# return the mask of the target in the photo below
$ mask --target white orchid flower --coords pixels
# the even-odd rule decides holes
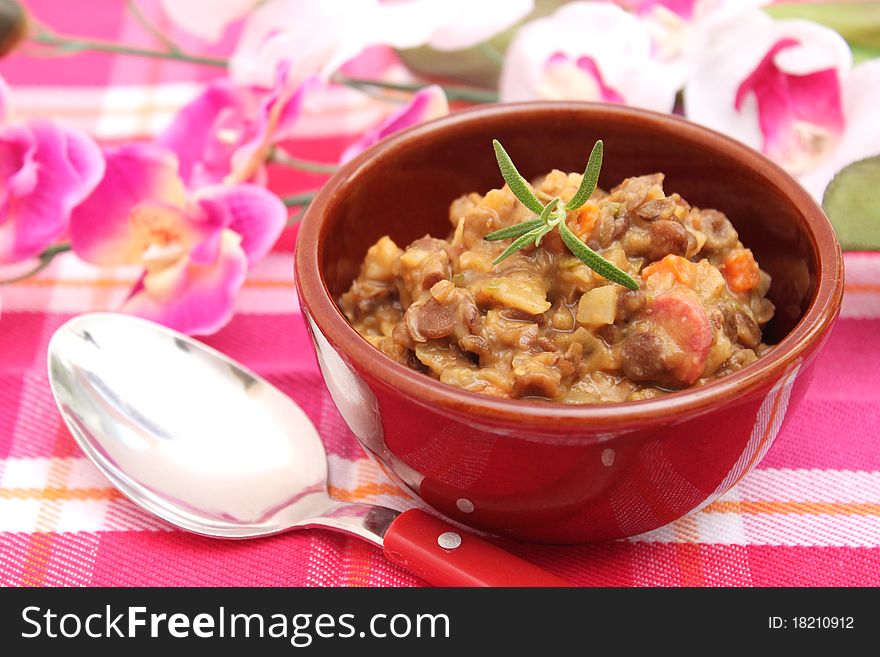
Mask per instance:
[[[444,51],[471,47],[510,27],[533,9],[533,0],[400,0],[393,2],[374,0],[270,0],[256,9],[248,18],[230,63],[231,77],[242,83],[266,85],[281,60],[292,62],[291,79],[295,83],[315,73],[327,78],[344,64],[371,46],[384,45],[402,49],[427,45]]]
[[[241,18],[260,1],[258,0],[158,0],[163,12],[174,25],[193,35],[210,42],[215,42],[219,40],[228,26],[233,22]]]
[[[757,11],[735,23],[711,49],[685,89],[685,113],[688,118],[730,135],[763,152],[794,175],[819,200],[834,174],[849,163],[880,152],[880,123],[875,109],[880,105],[880,62],[869,62],[853,69],[851,51],[838,33],[814,23],[800,20],[776,21]]]
[[[717,34],[718,30],[722,30],[738,16],[759,6],[769,4],[770,0],[618,0],[619,4],[636,13],[642,20],[652,36],[654,57],[668,66],[678,77],[679,84],[683,85],[700,63],[703,54]]]
[[[636,16],[609,2],[573,2],[562,7],[550,16],[531,21],[519,29],[506,54],[500,80],[500,96],[502,101],[519,101],[536,99],[600,101],[630,105],[660,111],[670,111],[673,106],[678,84],[667,68],[651,58],[652,41],[648,30]]]

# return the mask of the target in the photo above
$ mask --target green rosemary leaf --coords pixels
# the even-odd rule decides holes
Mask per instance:
[[[508,154],[498,140],[493,140],[493,145],[500,170],[504,179],[516,197],[529,209],[537,214],[541,214],[544,208],[543,204],[539,200],[535,195],[528,183],[519,173]]]
[[[585,264],[593,270],[608,280],[612,281],[632,290],[638,290],[640,286],[637,281],[612,263],[602,257],[581,241],[568,227],[563,221],[559,226],[560,237],[572,253]]]
[[[535,238],[535,246],[538,247],[540,246],[541,242],[545,236],[554,230],[555,226],[543,226],[537,234]]]
[[[545,224],[549,224],[549,221],[554,210],[561,199],[558,197],[554,197],[543,209],[540,215],[539,219]]]
[[[544,208],[539,219],[543,222],[542,228],[536,232],[535,241],[535,246],[539,247],[543,237],[554,229],[559,221],[564,219],[564,211],[552,224],[550,220],[556,207],[561,199],[555,196]]]
[[[580,185],[574,196],[567,202],[565,206],[567,210],[575,210],[581,207],[590,197],[596,188],[602,164],[603,154],[603,140],[597,140],[592,150]]]
[[[542,219],[536,217],[530,220],[513,225],[490,233],[484,236],[485,240],[493,241],[518,237],[543,225]]]
[[[540,227],[527,233],[516,240],[500,255],[493,261],[493,265],[497,265],[511,255],[523,248],[536,239],[538,233],[542,231],[545,227]]]

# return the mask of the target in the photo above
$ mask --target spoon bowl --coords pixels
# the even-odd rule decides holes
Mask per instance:
[[[191,338],[146,320],[119,314],[97,313],[78,316],[59,328],[48,345],[49,382],[63,419],[81,448],[113,485],[142,508],[187,531],[218,538],[254,538],[306,527],[322,527],[351,533],[384,548],[387,556],[426,579],[443,584],[529,584],[559,585],[562,581],[472,535],[465,542],[457,529],[416,509],[403,513],[380,506],[339,502],[328,495],[326,453],[314,425],[295,402],[259,376],[215,350]],[[498,579],[498,560],[507,565],[502,579]]]

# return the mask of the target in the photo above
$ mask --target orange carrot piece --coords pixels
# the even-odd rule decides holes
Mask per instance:
[[[591,234],[595,226],[599,214],[598,207],[594,202],[589,201],[578,210],[576,228],[575,232],[582,240],[586,240]]]
[[[729,254],[722,265],[721,270],[731,291],[738,293],[750,291],[760,284],[760,270],[750,249],[736,249]]]
[[[669,273],[680,283],[686,286],[690,286],[693,281],[693,263],[683,257],[669,254],[662,259],[647,266],[642,271],[642,277],[646,280],[650,277],[656,274]]]

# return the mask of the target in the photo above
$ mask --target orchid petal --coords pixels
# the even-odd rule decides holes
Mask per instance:
[[[162,10],[172,23],[189,33],[210,42],[218,41],[229,24],[242,17],[256,4],[258,0],[159,0]]]
[[[449,51],[473,47],[512,26],[534,9],[534,0],[481,0],[477,2],[470,0],[406,0],[399,2],[380,2],[372,14],[368,31],[369,45],[386,44],[399,49],[406,49],[426,45],[436,49]]]
[[[276,143],[291,138],[297,126],[297,122],[302,112],[303,105],[307,96],[322,85],[319,76],[313,75],[305,79],[292,94],[286,88],[287,83],[285,79],[285,93],[279,100],[281,109],[277,116],[277,121],[274,126],[271,142]],[[270,120],[275,118],[269,115]]]
[[[369,131],[347,148],[340,157],[340,164],[350,161],[357,155],[393,133],[429,120],[435,119],[448,114],[448,101],[442,88],[436,85],[432,85],[417,92],[406,105],[397,111],[375,128]]]
[[[8,121],[9,107],[9,88],[4,78],[0,75],[0,125]]]
[[[262,258],[276,242],[286,223],[287,209],[278,197],[260,186],[248,184],[241,184],[234,186],[214,186],[201,189],[192,199],[212,218],[211,223],[229,228],[241,237],[241,247],[251,264]]]
[[[288,85],[290,62],[283,61],[278,64],[274,85],[270,90],[239,85],[226,78],[213,81],[203,93],[183,108],[173,122],[155,141],[178,155],[180,175],[191,188],[223,182],[239,182],[251,180],[262,183],[265,179],[265,162],[271,144],[290,136],[299,118],[304,94],[316,85],[317,79],[310,78],[297,88]]]
[[[758,120],[763,138],[763,149],[769,156],[785,163],[790,153],[803,151],[797,142],[801,138],[794,127],[796,122],[810,126],[813,143],[818,139],[836,138],[843,130],[844,122],[838,69],[831,67],[797,75],[786,74],[777,64],[777,58],[792,50],[801,50],[799,41],[792,37],[785,37],[776,42],[767,52],[756,68],[738,87],[734,102],[737,111],[741,111],[746,95],[753,94],[757,104]]]
[[[841,76],[847,73],[850,60],[845,44],[836,33],[820,26],[806,24],[802,21],[774,21],[759,11],[742,17],[742,21],[736,21],[710,51],[685,88],[684,95],[685,114],[690,119],[730,135],[759,150],[764,146],[764,136],[761,130],[759,105],[754,93],[743,94],[738,103],[737,96],[740,87],[761,64],[768,52],[782,39],[793,38],[799,45],[776,55],[773,60],[780,69],[793,75],[802,75],[811,71],[806,63],[813,66],[812,70],[835,68]],[[742,43],[748,43],[750,48],[743,48]]]
[[[321,72],[325,77],[332,72],[331,67],[340,65],[360,52],[368,39],[367,34],[372,26],[370,20],[378,4],[378,0],[323,0],[319,3],[308,0],[276,0],[261,5],[249,15],[230,60],[230,75],[238,82],[270,87],[279,63],[285,60],[293,62],[290,70],[288,84],[297,85],[315,72]]]
[[[5,213],[6,204],[13,198],[29,194],[37,184],[39,166],[35,160],[37,146],[35,138],[31,131],[24,126],[16,125],[11,125],[4,127],[0,133],[0,180],[4,181],[0,193]]]
[[[152,144],[135,143],[106,151],[106,172],[100,183],[88,199],[76,208],[71,216],[70,234],[73,250],[82,258],[93,263],[107,265],[134,264],[141,262],[140,257],[146,245],[144,236],[139,234],[132,226],[132,213],[137,209],[156,213],[164,224],[178,224],[184,221],[182,211],[186,198],[184,186],[177,172],[177,162],[173,154]]]
[[[242,182],[250,180],[261,182],[262,174],[271,145],[289,137],[301,112],[304,98],[320,82],[316,76],[308,77],[295,91],[286,87],[286,72],[279,76],[275,91],[265,99],[248,128],[249,137],[241,143],[232,156],[230,162],[231,175],[225,181],[230,182]],[[284,63],[278,67],[283,71],[287,71],[287,65]]]
[[[315,73],[327,79],[349,61],[371,46],[384,45],[400,49],[414,48],[428,43],[447,49],[471,45],[515,22],[531,4],[531,0],[476,2],[461,0],[406,0],[398,2],[381,2],[377,0],[324,0],[317,2],[306,0],[275,0],[260,6],[249,16],[230,62],[230,74],[238,81],[268,86],[272,82],[269,78],[279,61],[292,60],[291,81],[295,85]]]
[[[627,104],[668,112],[673,106],[678,80],[651,58],[651,37],[644,25],[635,16],[608,2],[574,2],[563,6],[550,16],[531,21],[519,29],[507,52],[501,75],[499,88],[502,101],[522,101],[550,96],[602,100],[602,87],[614,91],[614,95]],[[574,63],[591,61],[590,71],[582,69],[578,77],[569,78],[570,85],[560,85],[549,79],[547,65],[558,53]],[[598,74],[603,84],[598,85],[594,74]],[[589,98],[584,98],[584,93],[593,95]]]
[[[229,170],[229,161],[241,135],[236,133],[230,136],[223,132],[241,130],[239,117],[244,114],[246,99],[228,79],[222,78],[208,84],[202,93],[179,111],[173,122],[156,139],[156,143],[176,153],[179,164],[179,175],[188,184],[199,184],[221,181]],[[230,114],[234,116],[228,123],[222,119]]]
[[[221,247],[221,240],[225,230],[218,230],[189,252],[189,258],[192,263],[200,265],[208,265],[216,261]]]
[[[749,14],[756,14],[765,19],[769,17],[755,10],[760,6],[770,4],[769,0],[619,0],[620,4],[636,11],[651,35],[653,43],[653,56],[666,66],[667,74],[676,77],[679,86],[683,86],[699,66],[708,50],[731,30],[749,21]]]
[[[540,89],[541,96],[547,99],[590,100],[600,100],[604,102],[623,104],[625,100],[621,94],[606,84],[601,72],[592,57],[582,56],[574,61],[560,51],[550,57],[545,66],[543,80]]]
[[[247,258],[240,244],[241,238],[231,230],[224,230],[221,235],[215,260],[207,264],[198,264],[187,258],[183,258],[173,265],[164,269],[146,274],[122,307],[122,311],[148,319],[188,334],[206,335],[216,332],[232,318],[235,294],[244,282],[247,269]]]
[[[698,4],[698,0],[633,0],[624,4],[634,10],[639,14],[643,14],[660,7],[664,8],[684,19],[690,19],[694,16],[695,10],[695,5]]]
[[[432,48],[443,51],[453,51],[473,47],[510,28],[528,15],[534,8],[534,0],[482,0],[478,2],[471,0],[460,0],[456,2],[444,1],[447,5],[454,5],[453,10],[454,18],[449,22],[434,29],[427,43]]]
[[[815,168],[799,177],[799,181],[817,200],[821,200],[828,185],[835,174],[849,164],[880,153],[880,123],[877,119],[877,109],[880,105],[880,60],[870,60],[855,67],[844,82],[844,105],[847,124],[846,130],[832,153]]]
[[[792,75],[804,75],[820,69],[833,68],[847,72],[852,68],[852,54],[847,42],[835,31],[818,24],[803,20],[787,20],[775,22],[776,29],[787,38],[792,38],[806,47],[785,49],[778,54],[775,60],[781,71]]]
[[[0,133],[0,172],[4,181],[0,211],[0,262],[13,262],[36,256],[66,231],[71,210],[95,188],[104,171],[104,164],[99,147],[85,135],[44,120],[35,120],[23,126],[9,126]]]

